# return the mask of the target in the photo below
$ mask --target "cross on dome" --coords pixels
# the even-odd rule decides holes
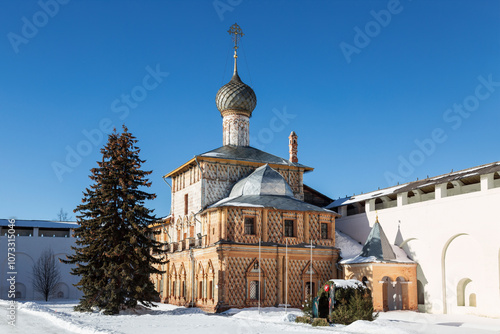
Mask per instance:
[[[239,41],[244,35],[240,26],[236,23],[232,25],[228,31],[229,34],[232,35],[231,37],[235,45],[234,47],[235,51],[235,53],[238,47],[238,43]]]

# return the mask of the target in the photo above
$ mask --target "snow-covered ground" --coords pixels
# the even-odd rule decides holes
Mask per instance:
[[[81,313],[72,311],[76,301],[38,302],[18,303],[16,327],[7,324],[8,302],[0,299],[0,333],[42,333],[83,333],[146,333],[150,334],[163,333],[192,333],[213,334],[236,333],[246,334],[290,332],[299,333],[321,333],[325,331],[332,333],[378,333],[383,334],[428,333],[464,333],[485,334],[500,333],[500,319],[493,319],[470,316],[431,315],[407,311],[399,311],[383,313],[374,322],[358,321],[348,326],[313,327],[293,322],[296,316],[301,314],[301,310],[289,309],[287,313],[281,308],[263,308],[260,312],[255,308],[241,310],[233,308],[221,315],[206,314],[195,308],[187,308],[164,304],[160,304],[152,310],[142,310],[138,312],[128,312],[115,316],[108,316],[97,313]]]

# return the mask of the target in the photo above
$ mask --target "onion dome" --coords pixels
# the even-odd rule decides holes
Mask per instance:
[[[236,23],[230,27],[229,33],[232,37],[234,44],[234,72],[230,81],[219,89],[216,96],[216,105],[223,117],[226,112],[233,112],[250,117],[256,106],[257,100],[253,89],[241,81],[237,71],[237,55],[238,43],[241,37],[244,35],[240,27]]]
[[[216,104],[218,109],[222,114],[226,111],[232,111],[245,114],[250,117],[253,110],[255,109],[257,102],[256,96],[252,88],[242,82],[237,72],[235,62],[235,70],[232,79],[226,84],[220,88],[216,96]]]
[[[253,173],[236,183],[232,189],[229,197],[245,196],[252,195],[260,196],[265,195],[269,195],[294,197],[292,190],[281,174],[270,167],[266,164],[256,169]]]

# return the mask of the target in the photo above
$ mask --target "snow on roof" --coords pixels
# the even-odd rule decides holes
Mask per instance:
[[[431,178],[415,181],[378,190],[363,194],[342,198],[336,200],[324,208],[330,209],[375,198],[409,191],[429,186],[448,182],[468,177],[492,173],[500,171],[500,161],[487,164],[441,175]]]
[[[344,289],[349,288],[366,288],[363,284],[363,283],[358,280],[352,279],[347,280],[339,279],[331,279],[327,282],[331,282],[336,286],[334,287],[338,289],[340,288]]]
[[[80,225],[75,222],[47,221],[49,220],[19,220],[15,219],[15,227],[27,227],[50,228],[54,228],[73,229],[78,228]],[[0,219],[0,226],[6,227],[10,225],[9,221],[13,221],[9,219]]]
[[[407,255],[404,250],[397,246],[390,244],[377,218],[377,219],[365,243],[362,247],[348,236],[344,235],[340,235],[341,239],[337,240],[336,247],[340,247],[342,252],[344,245],[348,251],[341,254],[344,259],[339,263],[344,264],[367,263],[386,263],[390,262],[405,263],[413,263],[413,261],[407,257]]]
[[[371,192],[365,194],[357,195],[350,197],[343,198],[336,200],[327,206],[325,207],[328,209],[357,202],[363,201],[383,196],[389,195],[396,192],[399,189],[407,185],[408,184],[402,184],[404,185],[399,185],[384,189]]]
[[[335,242],[335,247],[340,248],[340,254],[343,259],[349,259],[354,257],[361,253],[363,245],[349,236],[339,231],[336,231]]]
[[[415,262],[409,259],[405,251],[399,247],[391,244],[392,249],[395,254],[395,259],[387,260],[380,259],[374,256],[365,257],[360,254],[352,258],[345,259],[339,262],[342,264],[347,264],[370,263],[413,263]]]

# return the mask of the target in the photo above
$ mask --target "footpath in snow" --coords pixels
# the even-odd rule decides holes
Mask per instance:
[[[123,312],[119,315],[111,316],[98,313],[83,313],[72,311],[78,301],[36,302],[18,303],[16,328],[7,324],[7,301],[0,300],[0,333],[79,333],[83,334],[92,333],[98,334],[103,333],[141,333],[156,334],[168,332],[175,333],[192,333],[199,332],[205,334],[243,333],[247,334],[288,332],[301,333],[319,333],[326,331],[330,333],[397,334],[428,333],[500,334],[500,319],[493,319],[470,316],[431,315],[407,311],[383,312],[374,322],[358,321],[348,326],[337,325],[328,327],[312,327],[308,325],[295,323],[295,317],[303,313],[297,309],[288,309],[286,314],[284,308],[262,308],[259,313],[258,308],[240,309],[233,309],[217,315],[207,314],[196,308],[185,308],[161,303],[153,310],[145,309]]]

